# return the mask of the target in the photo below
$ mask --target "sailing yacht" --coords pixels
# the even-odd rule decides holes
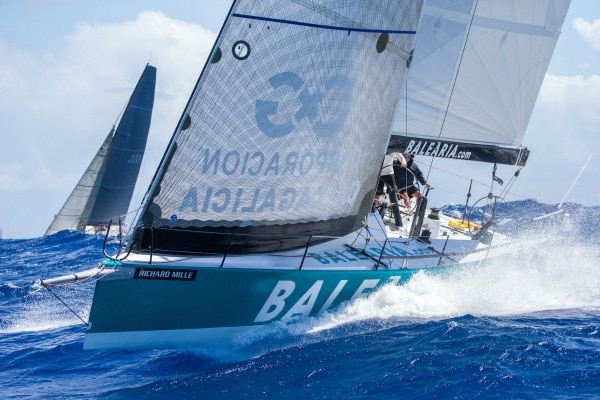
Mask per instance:
[[[567,0],[475,1],[456,2],[405,0],[369,0],[350,2],[295,0],[237,0],[233,4],[146,195],[127,244],[99,266],[76,275],[43,280],[46,287],[79,280],[95,281],[95,290],[84,345],[85,349],[190,347],[202,351],[241,342],[246,335],[274,322],[318,315],[391,284],[403,284],[419,271],[435,271],[476,262],[510,251],[511,239],[474,222],[448,217],[420,202],[415,211],[403,216],[403,229],[391,229],[387,215],[373,211],[373,200],[384,156],[390,149],[447,157],[459,154],[447,148],[459,139],[438,129],[430,139],[414,126],[426,122],[436,128],[462,118],[464,127],[478,113],[463,113],[457,93],[479,86],[475,81],[496,77],[459,69],[476,61],[472,46],[519,59],[517,45],[531,43],[538,53],[528,55],[536,73],[531,83],[528,66],[516,69],[514,78],[529,85],[501,86],[528,99],[524,112],[530,113],[569,4]],[[488,162],[500,162],[498,139],[463,139],[470,146],[480,145],[495,151]],[[526,150],[510,150],[516,164],[523,162]],[[414,82],[421,83],[418,92],[401,100],[403,91],[410,93]],[[421,107],[415,121],[406,100]],[[520,143],[520,138],[506,139],[502,133],[502,145]],[[434,50],[452,42],[438,57]],[[510,118],[518,102],[504,112]],[[548,41],[543,47],[535,45],[540,38]],[[447,50],[457,54],[446,59]],[[482,34],[481,44],[473,36]],[[449,115],[440,122],[439,113]],[[478,122],[487,126],[484,115]]]
[[[146,65],[117,126],[113,126],[86,170],[58,213],[44,234],[50,235],[63,230],[71,230],[94,234],[104,233],[113,217],[124,216],[128,211],[145,150],[151,119],[154,100],[156,77],[156,68],[150,65]]]

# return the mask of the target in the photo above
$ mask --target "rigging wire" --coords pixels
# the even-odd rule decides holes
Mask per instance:
[[[441,121],[437,139],[440,140],[442,133],[449,111],[450,106],[450,102],[453,96],[454,91],[456,87],[457,77],[458,71],[460,70],[467,46],[466,45],[469,39],[471,28],[472,28],[475,15],[475,11],[478,5],[478,0],[475,0],[473,7],[473,11],[471,14],[471,20],[468,26],[458,64],[454,77],[452,86],[444,112],[444,116]],[[426,178],[428,180],[434,161],[435,157],[432,157],[430,161],[429,168]]]
[[[71,286],[78,285],[85,283],[91,279],[95,278],[94,281],[97,281],[103,278],[107,274],[102,274],[105,266],[103,263],[102,267],[95,273],[82,279],[77,279],[77,276],[75,275],[76,279],[72,282],[62,283],[64,284],[59,284],[41,283],[42,286],[47,289],[49,293],[50,293],[84,324],[89,327],[89,322],[87,322],[75,311],[59,296],[50,288],[51,286],[62,287],[67,287]]]
[[[89,322],[87,322],[80,316],[64,301],[54,292],[51,290],[49,286],[44,285],[45,288],[60,302],[84,324],[89,327]]]
[[[436,170],[465,180],[471,180],[475,183],[479,185],[488,188],[492,189],[491,188],[488,184],[466,176],[462,175],[437,167],[431,167]],[[528,197],[515,193],[508,191],[506,191],[506,195],[510,194],[511,196],[518,197],[522,199],[527,199]]]
[[[504,197],[511,192],[510,191],[510,190],[518,177],[519,177],[521,171],[523,167],[522,167],[518,169],[517,169],[511,177],[507,184],[504,188],[500,194],[500,197]]]
[[[560,209],[572,189],[575,185],[578,180],[589,162],[594,154],[595,153],[592,153],[587,160],[581,169],[579,173],[573,182],[565,195],[559,204],[558,207]]]

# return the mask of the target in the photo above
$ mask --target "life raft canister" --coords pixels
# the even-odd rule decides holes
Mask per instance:
[[[455,219],[451,219],[448,221],[448,225],[453,228],[459,230],[463,231],[467,229],[472,230],[476,230],[481,228],[482,227],[478,224],[464,220]]]

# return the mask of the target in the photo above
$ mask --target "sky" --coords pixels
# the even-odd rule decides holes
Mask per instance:
[[[1,0],[0,5],[0,228],[3,238],[28,238],[41,236],[63,204],[125,106],[146,64],[157,66],[156,97],[147,148],[132,204],[139,204],[169,140],[230,6],[229,0]],[[533,113],[523,144],[531,150],[529,161],[505,197],[509,201],[530,198],[546,203],[560,203],[566,196],[566,201],[589,205],[600,205],[600,154],[593,155],[576,184],[569,190],[588,158],[600,147],[600,0],[572,0],[563,28]],[[431,170],[429,181],[435,189],[430,196],[431,204],[464,203],[470,176],[474,176],[473,199],[489,192],[490,166],[452,166],[448,161]],[[499,166],[496,174],[507,182],[515,171],[515,167]],[[450,183],[450,177],[459,178],[459,183]]]

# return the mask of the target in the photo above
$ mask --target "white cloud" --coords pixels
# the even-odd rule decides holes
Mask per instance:
[[[216,34],[199,26],[172,19],[160,12],[141,12],[134,20],[105,24],[80,23],[69,36],[35,52],[18,48],[0,40],[0,101],[0,191],[11,196],[0,196],[0,225],[6,237],[28,237],[41,235],[76,183],[126,104],[147,61],[157,67],[157,83],[155,103],[147,150],[141,172],[145,188],[154,171],[214,42]],[[20,196],[29,198],[27,202],[15,201]],[[25,218],[31,222],[23,225]]]
[[[600,102],[600,75],[580,76],[566,76],[547,74],[543,83],[523,144],[532,151],[526,166],[521,172],[509,194],[505,196],[505,200],[520,200],[524,198],[534,197],[543,202],[557,203],[561,200],[589,156],[600,149],[600,135],[597,130],[600,125],[600,114],[597,109]],[[435,167],[429,180],[435,189],[429,199],[431,205],[440,206],[449,202],[464,203],[466,198],[466,192],[470,185],[469,179],[473,177],[472,202],[488,193],[493,165],[478,163],[468,163],[457,167],[455,160],[435,160]],[[567,200],[589,205],[598,204],[598,176],[600,176],[600,154],[596,154],[585,170]],[[499,165],[497,175],[508,183],[516,168],[510,166]],[[422,170],[427,171],[427,162],[419,160]],[[495,195],[505,187],[500,188],[496,184]],[[453,171],[450,173],[443,173],[439,171]]]
[[[0,165],[0,191],[6,194],[18,187],[20,183],[18,178],[22,173],[22,165],[15,163]]]
[[[567,112],[573,117],[578,115],[587,119],[598,120],[600,116],[596,105],[600,104],[600,75],[592,75],[585,77],[580,75],[570,76],[560,76],[548,74],[545,79],[538,98],[538,105],[552,107],[554,111]]]
[[[573,28],[576,30],[586,43],[587,43],[593,48],[600,51],[600,19],[596,20],[592,22],[589,22],[582,18],[575,18],[572,23]]]
[[[597,104],[600,104],[600,75],[580,76],[563,76],[547,74],[544,80],[524,143],[532,152],[517,189],[527,193],[534,193],[544,202],[559,202],[589,156],[600,148],[600,137],[596,128],[600,125],[600,115],[597,110]],[[591,205],[598,203],[596,187],[597,177],[600,173],[600,165],[598,157],[594,157],[567,200]]]

